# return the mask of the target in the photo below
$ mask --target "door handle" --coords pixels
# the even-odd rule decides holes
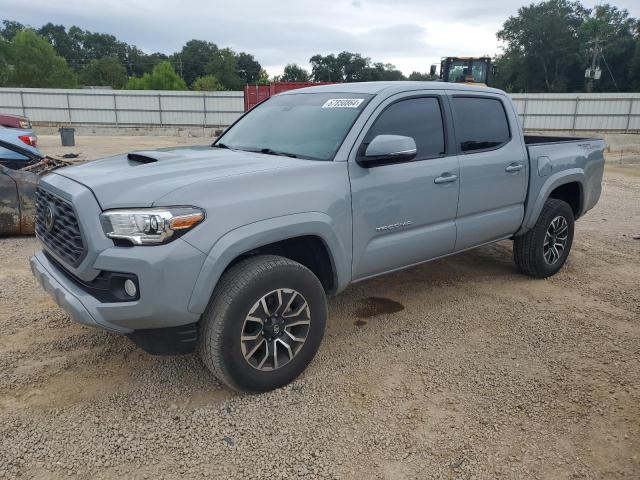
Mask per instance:
[[[516,163],[512,163],[505,168],[505,171],[510,173],[517,172],[523,169],[523,165],[521,164]]]
[[[442,184],[454,182],[458,179],[457,175],[449,173],[444,173],[440,176],[435,178],[434,181],[435,184]]]

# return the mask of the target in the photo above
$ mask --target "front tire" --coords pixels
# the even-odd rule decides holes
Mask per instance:
[[[201,320],[200,355],[204,363],[218,379],[234,390],[243,391],[267,391],[286,385],[300,375],[314,357],[323,337],[327,313],[326,300],[323,288],[317,277],[303,265],[283,257],[268,255],[260,255],[242,260],[227,270],[222,277]]]
[[[513,248],[515,263],[521,272],[536,278],[545,278],[553,275],[561,269],[569,254],[572,244],[574,232],[574,215],[570,206],[565,202],[561,200],[550,198],[545,203],[536,223],[533,228],[523,235],[515,237]]]

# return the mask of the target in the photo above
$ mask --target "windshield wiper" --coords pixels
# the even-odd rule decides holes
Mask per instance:
[[[227,145],[223,143],[216,143],[211,146],[214,148],[228,149],[233,150],[232,148]]]
[[[293,158],[299,158],[296,154],[274,150],[270,148],[260,148],[262,149],[258,149],[246,150],[257,153],[261,153],[271,155],[283,156]]]

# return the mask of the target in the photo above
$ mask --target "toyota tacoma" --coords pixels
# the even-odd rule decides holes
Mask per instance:
[[[512,239],[515,264],[522,273],[541,279],[555,274],[565,263],[572,245],[575,222],[599,200],[604,164],[604,142],[598,139],[524,136],[514,104],[503,91],[484,87],[430,82],[374,82],[317,86],[274,95],[243,115],[210,146],[133,152],[58,170],[42,178],[38,186],[36,232],[43,248],[31,258],[32,271],[40,283],[77,322],[125,335],[152,354],[198,352],[206,366],[224,383],[235,390],[262,391],[280,387],[294,380],[312,360],[321,343],[327,315],[326,296],[343,291],[349,284],[501,240]]]

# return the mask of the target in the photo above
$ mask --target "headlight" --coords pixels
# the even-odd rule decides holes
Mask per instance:
[[[204,219],[205,215],[203,210],[193,207],[169,207],[165,208],[156,208],[106,211],[99,216],[105,235],[112,239],[126,240],[135,245],[153,245],[166,243],[178,237],[194,227]]]

